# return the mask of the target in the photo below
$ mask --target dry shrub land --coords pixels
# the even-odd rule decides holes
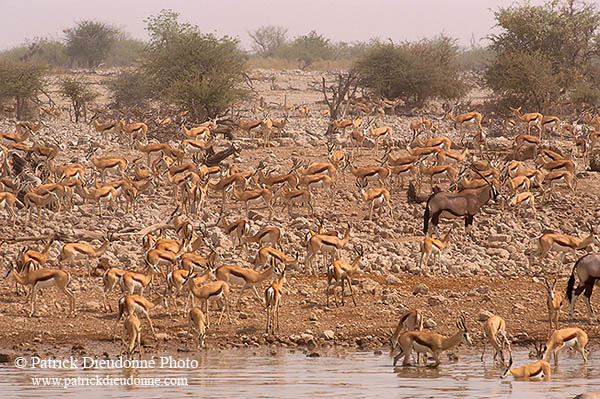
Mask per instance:
[[[509,339],[526,345],[531,339],[542,340],[548,336],[546,294],[542,277],[553,278],[561,257],[553,251],[546,260],[529,265],[526,254],[534,248],[534,238],[549,230],[579,237],[587,235],[586,222],[597,222],[598,174],[588,171],[582,159],[576,159],[578,183],[575,194],[560,184],[553,196],[543,199],[534,186],[537,214],[524,205],[518,218],[513,207],[488,204],[476,215],[472,239],[465,235],[462,219],[453,231],[452,239],[429,276],[423,276],[418,264],[423,226],[424,203],[408,203],[406,188],[393,187],[390,198],[396,221],[391,220],[386,211],[367,221],[368,205],[362,199],[349,168],[337,173],[334,203],[322,189],[314,189],[314,209],[324,221],[324,228],[343,232],[349,222],[351,229],[349,244],[340,253],[349,262],[356,256],[352,249],[361,244],[364,251],[359,272],[352,277],[356,307],[348,295],[345,306],[326,306],[326,280],[321,254],[315,258],[319,276],[308,276],[304,264],[307,232],[318,229],[318,222],[305,207],[295,207],[293,218],[277,204],[270,224],[266,207],[252,205],[248,221],[252,233],[269,224],[282,228],[283,253],[293,257],[298,251],[300,263],[288,267],[280,311],[281,328],[277,336],[265,335],[266,312],[250,290],[246,291],[238,309],[235,305],[240,286],[232,285],[230,325],[225,318],[218,326],[214,309],[211,313],[212,322],[206,338],[209,349],[271,344],[286,346],[332,344],[370,348],[386,345],[400,315],[408,308],[422,309],[426,327],[444,334],[453,334],[459,314],[463,313],[477,345],[483,342],[482,322],[491,313],[501,315],[506,321]],[[116,317],[118,289],[108,294],[113,312],[103,312],[102,278],[100,272],[86,279],[86,261],[77,261],[64,267],[74,277],[70,285],[76,299],[75,317],[66,317],[68,301],[54,289],[44,289],[38,296],[38,315],[28,318],[29,307],[23,296],[16,296],[13,280],[4,280],[0,303],[0,350],[57,355],[71,351],[93,355],[117,355],[123,348],[112,340]],[[117,208],[115,217],[103,204],[104,218],[99,218],[96,205],[74,194],[74,207],[58,214],[45,209],[41,218],[27,222],[25,209],[17,209],[18,217],[14,228],[7,217],[0,229],[0,237],[7,239],[2,248],[5,265],[13,261],[24,244],[10,242],[12,237],[59,236],[100,246],[100,238],[112,231],[116,239],[100,258],[112,267],[144,271],[141,229],[165,221],[176,207],[166,173],[161,175],[156,188],[139,194],[135,216]],[[254,87],[267,104],[302,104],[310,106],[308,117],[292,110],[283,137],[272,139],[272,147],[265,149],[258,138],[248,139],[236,130],[234,142],[242,151],[225,161],[241,170],[253,169],[263,160],[267,170],[288,174],[294,159],[327,162],[327,151],[323,135],[329,120],[320,114],[322,95],[318,90],[321,72],[253,70]],[[26,143],[62,143],[53,165],[77,162],[84,164],[89,185],[96,170],[88,156],[91,147],[98,148],[97,156],[118,155],[145,165],[145,154],[122,143],[112,132],[107,142],[90,125],[71,123],[64,115],[57,120],[47,118],[46,125]],[[251,243],[246,250],[233,249],[231,239],[216,225],[221,205],[221,193],[209,189],[208,198],[198,215],[182,214],[197,227],[204,223],[208,241],[220,255],[216,265],[229,264],[251,267],[259,247]],[[187,316],[174,314],[172,319],[165,308],[156,308],[150,312],[159,339],[154,340],[146,320],[140,316],[145,354],[162,353],[193,346],[187,340]],[[514,135],[525,132],[524,124],[505,133],[499,124],[487,123],[488,149],[503,160],[510,153]],[[391,126],[396,146],[394,156],[406,152],[402,148],[412,133],[408,126],[417,117],[389,115],[373,117],[375,126]],[[580,300],[573,321],[569,321],[565,304],[559,326],[581,326],[595,343],[599,330]],[[383,140],[376,155],[373,142],[367,137],[364,150],[354,159],[354,166],[379,165],[385,147]],[[544,142],[565,153],[574,146],[570,137],[550,133]],[[225,213],[230,221],[246,216],[243,204],[228,197]],[[559,276],[557,290],[563,293],[575,259],[569,254]],[[458,132],[449,121],[439,121],[439,134],[459,142]],[[54,241],[46,267],[58,267],[59,253],[65,240]],[[352,145],[349,130],[333,138],[349,157]],[[157,275],[150,298],[165,291],[165,280]],[[172,145],[184,138],[177,125],[170,125]],[[426,197],[430,192],[429,179],[424,177],[418,196]],[[14,131],[14,122],[3,117],[1,131]],[[217,138],[215,151],[230,147],[228,140]],[[270,115],[275,120],[283,119],[283,111],[273,106]],[[452,224],[443,221],[437,233],[440,239]],[[473,127],[465,126],[467,141],[472,148]],[[253,119],[252,104],[244,104],[246,119]],[[154,139],[155,124],[147,120],[149,139]],[[206,256],[210,251],[204,242],[196,252]],[[43,241],[25,243],[34,249],[42,249]],[[435,183],[445,190],[449,185],[446,178]],[[442,117],[443,110],[431,109],[431,116]],[[592,295],[592,305],[598,307],[599,294]],[[109,180],[118,179],[120,174],[108,171]],[[523,162],[524,166],[535,169],[532,159]],[[258,289],[260,296],[267,286],[266,281]],[[125,174],[133,175],[131,166]]]

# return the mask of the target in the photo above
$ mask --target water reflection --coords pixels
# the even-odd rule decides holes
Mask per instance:
[[[439,368],[423,367],[393,367],[391,357],[369,353],[344,352],[330,349],[319,358],[310,358],[300,351],[267,348],[253,350],[203,351],[180,354],[178,357],[198,360],[198,369],[156,369],[90,370],[61,371],[0,368],[3,378],[0,387],[5,397],[68,397],[79,398],[85,394],[86,399],[150,396],[166,398],[199,395],[205,398],[237,398],[256,397],[279,398],[283,396],[324,398],[341,396],[374,398],[393,395],[415,398],[444,397],[460,397],[469,398],[492,397],[563,398],[591,390],[600,385],[599,361],[592,357],[585,366],[576,353],[562,355],[559,368],[552,368],[552,380],[548,382],[517,381],[511,377],[500,380],[501,366],[487,358],[483,362],[475,351],[463,355],[459,361],[453,362],[444,359]],[[94,387],[62,388],[45,386],[33,387],[31,377],[91,377],[96,375],[126,378],[187,378],[188,386],[151,387],[141,386]],[[513,352],[515,368],[531,361],[524,350]]]

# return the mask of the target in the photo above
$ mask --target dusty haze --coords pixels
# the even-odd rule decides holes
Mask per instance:
[[[365,41],[371,38],[390,39],[395,41],[416,40],[442,33],[458,39],[461,45],[468,45],[473,37],[478,42],[491,32],[495,23],[492,11],[514,4],[513,0],[424,0],[420,1],[364,0],[305,0],[301,1],[279,0],[263,0],[243,1],[229,0],[207,1],[164,0],[124,1],[108,0],[98,1],[64,0],[0,0],[0,11],[3,16],[3,22],[0,26],[0,50],[11,48],[36,37],[63,38],[63,29],[74,26],[77,21],[91,19],[116,25],[136,38],[147,40],[144,19],[168,8],[180,13],[180,21],[193,23],[201,27],[203,32],[212,32],[220,36],[227,35],[239,38],[244,48],[250,49],[251,41],[247,32],[263,25],[279,25],[288,28],[288,39],[314,30],[335,42]],[[542,0],[534,0],[530,4],[542,4]]]

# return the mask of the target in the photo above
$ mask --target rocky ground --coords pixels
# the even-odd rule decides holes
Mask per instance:
[[[207,346],[223,348],[272,344],[287,346],[339,345],[366,348],[380,347],[388,342],[390,332],[405,309],[418,308],[424,312],[427,327],[444,334],[453,334],[458,316],[463,312],[477,344],[483,341],[481,323],[491,312],[506,318],[509,339],[524,344],[548,337],[548,327],[545,290],[541,277],[553,278],[558,264],[557,255],[530,268],[525,254],[533,247],[533,238],[548,230],[579,236],[586,235],[586,222],[598,220],[598,177],[580,161],[578,165],[578,187],[575,195],[562,188],[554,198],[545,203],[537,196],[537,215],[524,208],[519,219],[510,207],[486,206],[476,218],[473,240],[464,236],[462,224],[456,228],[453,239],[431,276],[422,276],[417,264],[422,233],[423,204],[408,204],[405,190],[394,189],[391,196],[396,219],[393,223],[385,214],[374,221],[365,220],[368,213],[349,172],[345,171],[338,182],[335,202],[331,207],[325,194],[317,194],[317,213],[325,219],[325,227],[343,230],[348,222],[352,225],[351,241],[342,255],[347,260],[354,256],[353,247],[361,243],[365,251],[360,274],[353,279],[357,307],[347,296],[345,306],[325,306],[326,279],[322,267],[319,276],[306,276],[302,262],[290,270],[280,313],[281,329],[277,337],[264,334],[266,318],[263,308],[248,291],[240,307],[231,309],[232,321],[210,326]],[[76,295],[77,310],[76,317],[64,318],[68,303],[52,289],[44,291],[38,298],[39,311],[37,317],[27,318],[28,307],[21,296],[15,296],[14,282],[5,280],[0,291],[0,350],[4,352],[54,354],[73,352],[114,356],[120,352],[120,345],[112,341],[116,314],[102,312],[102,281],[98,275],[87,282],[84,263],[67,266],[74,278],[71,286]],[[274,140],[272,148],[264,149],[255,139],[235,138],[243,151],[232,163],[242,169],[254,167],[261,161],[284,173],[290,169],[293,157],[326,161],[326,148],[322,136],[328,120],[320,115],[322,95],[317,89],[321,73],[292,71],[285,72],[253,71],[254,89],[270,104],[305,104],[311,107],[310,117],[291,115],[284,137]],[[93,237],[105,232],[137,231],[165,220],[175,207],[168,187],[162,185],[154,193],[141,195],[136,216],[117,210],[116,217],[99,218],[93,205],[83,204],[77,197],[75,208],[56,216],[47,212],[38,222],[25,223],[25,211],[21,209],[15,229],[6,222],[0,227],[0,238],[36,236],[59,232],[63,235]],[[85,155],[92,144],[100,148],[99,154],[122,154],[132,161],[141,154],[116,142],[105,142],[87,125],[62,120],[52,121],[33,139],[52,144],[55,139],[62,147],[55,164],[77,161],[92,165]],[[164,308],[152,311],[152,318],[160,339],[154,341],[144,320],[143,334],[146,353],[186,351],[186,318],[177,314],[171,319]],[[308,230],[316,228],[316,220],[302,208],[298,216],[291,218],[285,213],[276,212],[272,222],[284,230],[284,252],[292,256],[299,250],[301,262],[306,253],[303,243]],[[113,266],[135,269],[143,268],[140,234],[120,234],[103,257]],[[218,249],[220,262],[250,266],[258,248],[251,246],[247,252],[233,252],[230,240],[217,228],[209,228],[209,238]],[[585,329],[595,346],[600,326],[589,320],[584,305],[580,301],[573,321],[566,321],[567,306],[563,307],[561,326],[579,326]],[[392,126],[395,140],[400,143],[410,136],[408,126],[413,117],[388,115],[375,122]],[[220,206],[220,195],[212,194],[202,214],[191,218],[196,223],[215,224]],[[362,166],[377,164],[383,152],[375,154],[370,141],[355,163]],[[489,124],[492,149],[507,149],[512,142]],[[568,256],[568,262],[560,269],[557,290],[563,293],[575,258]],[[250,214],[252,231],[267,224],[265,209],[255,209]],[[7,244],[2,247],[5,264],[13,259],[21,244]],[[241,205],[228,202],[228,215],[232,218],[244,215]],[[54,243],[48,265],[55,268],[62,243]],[[457,139],[457,132],[446,122],[441,122],[440,133]],[[551,138],[553,147],[565,149],[572,143]],[[1,130],[14,130],[11,121],[5,118],[0,123]],[[340,145],[349,146],[348,135],[334,138]],[[114,292],[109,295],[114,311],[118,294]],[[276,120],[282,118],[282,111],[271,111]],[[442,224],[439,232],[444,233],[451,224]],[[593,295],[592,305],[598,307],[598,295]],[[239,293],[234,287],[232,305]],[[218,142],[219,149],[229,145],[225,142]],[[173,138],[180,139],[173,125]],[[42,242],[30,244],[39,249]],[[423,193],[430,189],[425,183]]]

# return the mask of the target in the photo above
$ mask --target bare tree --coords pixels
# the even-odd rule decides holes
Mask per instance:
[[[265,57],[272,56],[275,51],[285,45],[287,41],[287,33],[288,29],[278,26],[268,25],[270,26],[262,26],[254,30],[247,32],[253,41],[252,47],[255,52]]]
[[[358,77],[354,70],[347,73],[340,72],[336,74],[337,79],[337,83],[327,87],[325,77],[322,78],[322,90],[325,102],[329,108],[330,114],[330,121],[326,133],[331,138],[336,130],[336,127],[333,122],[339,117],[344,117],[347,111],[350,100],[354,97],[358,86]],[[331,93],[331,98],[329,97],[329,93]]]

